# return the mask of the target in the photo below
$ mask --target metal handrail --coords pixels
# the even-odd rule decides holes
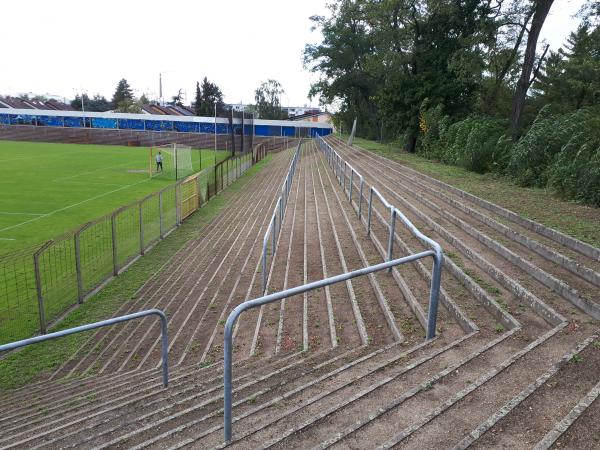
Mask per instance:
[[[425,257],[434,256],[434,252],[431,249],[423,252],[407,256],[334,276],[328,278],[267,295],[239,304],[229,315],[224,328],[224,437],[226,442],[230,441],[232,437],[232,363],[233,333],[235,324],[242,313],[250,309],[320,288],[351,279],[356,277],[391,268],[391,267],[411,262]]]
[[[433,270],[432,270],[427,329],[427,339],[431,339],[435,336],[439,294],[441,282],[441,273],[443,262],[443,252],[441,247],[438,243],[422,233],[401,211],[389,202],[383,196],[375,187],[371,186],[369,194],[368,216],[367,223],[367,233],[370,234],[373,198],[373,193],[377,196],[386,208],[390,209],[390,215],[387,260],[391,260],[393,256],[393,244],[395,233],[395,225],[396,217],[398,217],[414,236],[433,250]],[[359,176],[360,174],[349,164],[321,137],[317,135],[317,142],[320,148],[325,154],[327,160],[334,171],[339,173],[342,165],[344,163],[343,175],[337,178],[345,191],[345,167],[350,166]],[[359,219],[360,219],[362,200],[362,183],[361,186],[361,198],[359,201]],[[361,174],[361,184],[363,179]],[[343,176],[343,180],[339,179]],[[351,197],[350,202],[352,206]]]
[[[281,193],[277,201],[273,214],[266,231],[263,240],[263,246],[261,259],[262,261],[262,293],[266,293],[267,279],[267,248],[270,234],[272,241],[272,254],[274,255],[278,235],[282,225],[285,210],[287,205],[292,183],[300,153],[302,143],[302,139],[300,139],[288,171],[281,188]]]
[[[2,345],[0,345],[0,352],[12,350],[37,343],[70,335],[120,323],[151,315],[158,315],[161,321],[162,337],[162,375],[164,387],[168,387],[168,338],[167,319],[163,311],[156,309],[151,309],[117,317],[97,322],[55,332],[34,337]]]

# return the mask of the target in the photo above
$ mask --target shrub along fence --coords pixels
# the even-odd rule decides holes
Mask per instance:
[[[53,324],[58,323],[68,310],[93,294],[137,259],[142,256],[211,198],[236,180],[249,168],[266,155],[265,147],[260,145],[254,151],[232,157],[146,197],[139,201],[121,208],[106,216],[88,223],[76,230],[46,242],[38,248],[19,251],[0,257],[0,344],[28,337],[38,332],[46,333]]]

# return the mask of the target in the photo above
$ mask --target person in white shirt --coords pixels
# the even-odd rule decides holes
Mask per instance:
[[[161,152],[159,151],[156,156],[156,171],[159,172],[159,171],[162,172],[163,170],[163,163],[162,165],[163,158]]]

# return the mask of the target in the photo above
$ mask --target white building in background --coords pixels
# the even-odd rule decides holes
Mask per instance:
[[[296,116],[311,114],[316,114],[321,112],[320,108],[308,106],[301,107],[283,107],[282,109],[288,113],[288,117],[292,118]]]

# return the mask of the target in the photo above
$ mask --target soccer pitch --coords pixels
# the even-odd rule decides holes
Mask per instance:
[[[19,249],[36,245],[77,228],[87,222],[105,215],[120,207],[140,199],[174,182],[160,177],[149,178],[147,172],[149,165],[149,149],[145,147],[133,147],[0,141],[0,159],[2,170],[0,181],[0,255]],[[216,156],[213,150],[193,150],[192,162],[195,171],[213,164]],[[229,153],[217,151],[217,161],[225,159]]]

